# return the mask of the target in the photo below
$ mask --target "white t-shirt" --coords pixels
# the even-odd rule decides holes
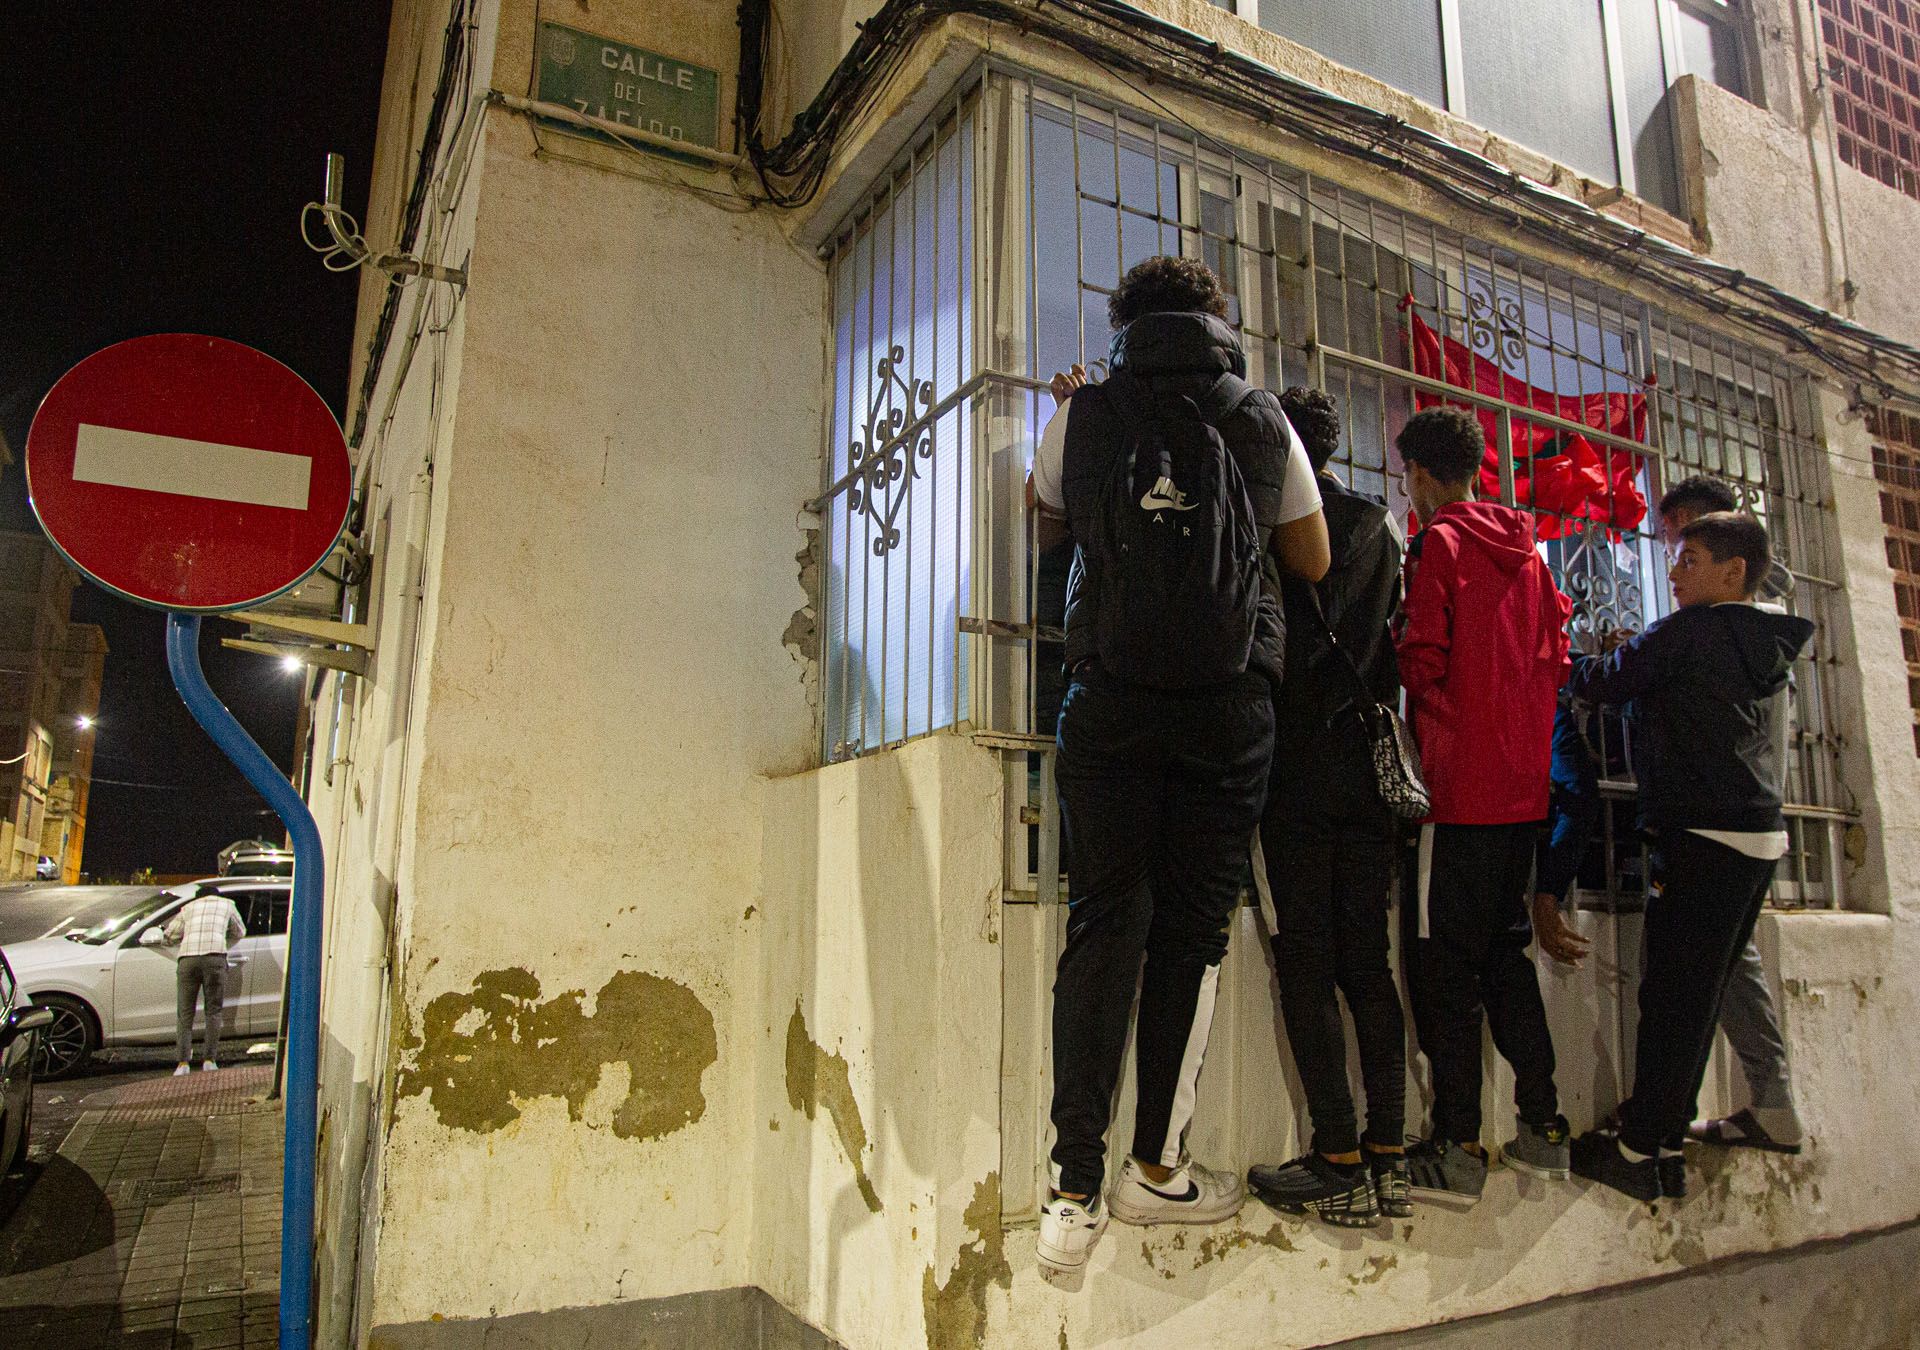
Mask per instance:
[[[1073,402],[1069,401],[1057,408],[1048,422],[1035,455],[1032,471],[1035,493],[1040,502],[1056,513],[1064,513],[1063,470],[1068,416]],[[1315,475],[1302,442],[1283,414],[1281,419],[1288,435],[1289,447],[1277,524],[1285,524],[1308,517],[1322,509],[1322,499]]]

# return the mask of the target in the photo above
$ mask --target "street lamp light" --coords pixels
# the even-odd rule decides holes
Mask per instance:
[[[76,719],[78,729],[82,731],[89,730],[95,725],[94,720],[91,716],[84,714],[79,714]]]
[[[297,656],[290,655],[282,657],[281,666],[283,672],[290,674],[299,673],[303,668],[304,663]]]

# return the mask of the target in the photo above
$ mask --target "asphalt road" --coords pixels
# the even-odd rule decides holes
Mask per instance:
[[[124,886],[67,886],[12,883],[0,885],[0,945],[32,940],[71,928],[83,928],[130,907],[136,901],[157,891],[156,887]]]

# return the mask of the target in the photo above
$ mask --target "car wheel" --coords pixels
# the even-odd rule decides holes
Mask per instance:
[[[54,1015],[54,1022],[40,1032],[34,1062],[34,1077],[53,1081],[68,1076],[88,1062],[99,1046],[99,1029],[92,1010],[82,1001],[65,995],[49,994],[34,1000],[38,1005],[50,1009]]]

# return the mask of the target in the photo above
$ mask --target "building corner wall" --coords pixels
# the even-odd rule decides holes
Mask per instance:
[[[390,1103],[376,1198],[380,1248],[409,1255],[376,1266],[362,1329],[377,1337],[436,1318],[462,1320],[674,1296],[751,1284],[753,1064],[757,1051],[764,778],[812,764],[817,737],[802,663],[782,641],[805,604],[795,508],[818,484],[824,278],[763,215],[737,215],[633,174],[634,162],[568,163],[577,147],[495,109],[481,134],[457,421],[435,464],[433,574],[423,624],[412,781],[395,919]],[[446,1232],[484,1232],[486,1242],[448,1247]]]

